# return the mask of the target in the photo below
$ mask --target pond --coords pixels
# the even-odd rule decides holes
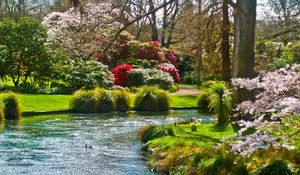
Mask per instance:
[[[183,110],[181,111],[174,111],[167,114],[136,113],[124,114],[117,113],[109,114],[82,115],[78,114],[69,114],[44,116],[26,117],[19,121],[8,121],[0,123],[0,170],[1,174],[28,174],[32,175],[37,174],[49,175],[64,174],[77,174],[81,175],[94,174],[116,175],[127,174],[131,175],[138,174],[153,174],[147,167],[146,163],[141,151],[141,144],[136,138],[136,132],[139,127],[152,123],[157,124],[162,124],[171,122],[180,119],[198,118],[206,122],[211,122],[211,116],[200,114],[193,110]]]

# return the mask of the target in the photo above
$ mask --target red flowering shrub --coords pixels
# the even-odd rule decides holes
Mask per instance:
[[[104,49],[110,44],[111,40],[115,34],[115,32],[110,30],[101,30],[97,36],[96,38],[95,47],[95,53],[96,59],[106,65],[110,66],[114,66],[120,64],[123,60],[128,58],[129,56],[130,51],[128,43],[132,38],[132,36],[127,32],[122,32],[117,40],[112,43],[108,50]]]
[[[164,56],[169,62],[177,67],[179,61],[177,55],[175,51],[171,49],[164,49]]]
[[[168,73],[173,77],[174,81],[174,82],[179,83],[180,79],[179,71],[173,64],[163,63],[164,64],[160,64],[160,68],[163,72],[167,72]]]
[[[122,64],[118,66],[112,70],[112,72],[114,76],[115,80],[114,83],[115,85],[119,85],[124,87],[127,86],[127,77],[126,73],[132,70],[133,69],[132,65],[126,64]]]
[[[133,48],[131,47],[133,52],[132,53],[132,57],[138,59],[144,59],[152,62],[161,63],[164,59],[164,55],[163,50],[162,50],[159,42],[157,41],[151,41],[148,43],[135,43],[135,45],[134,46],[138,48]]]

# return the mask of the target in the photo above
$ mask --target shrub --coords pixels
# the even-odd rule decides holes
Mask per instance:
[[[13,93],[8,93],[10,94],[6,94],[3,99],[4,111],[4,115],[5,119],[17,119],[21,117],[20,104],[18,97]]]
[[[99,89],[95,90],[98,92],[99,104],[98,102],[97,111],[100,112],[110,112],[115,110],[115,101],[113,96],[112,93],[109,92],[105,90]]]
[[[223,82],[218,81],[210,87],[208,92],[209,106],[210,110],[212,110],[216,115],[217,113],[218,121],[218,125],[223,126],[226,124],[229,118],[232,109],[231,102],[232,104],[232,100],[228,85],[227,84]]]
[[[169,90],[172,89],[172,86],[174,83],[173,79],[169,74],[157,69],[133,69],[133,70],[127,73],[128,85],[130,87],[137,87],[145,85],[156,86],[157,86],[165,90]]]
[[[170,74],[173,78],[174,82],[179,83],[180,79],[179,71],[173,64],[163,63],[164,64],[160,64],[160,69],[164,72],[166,72]]]
[[[75,92],[73,98],[71,99],[70,106],[71,110],[81,113],[95,113],[97,112],[97,108],[99,101],[98,93],[94,90],[87,91],[85,90],[80,90]]]
[[[114,96],[116,107],[116,111],[118,111],[125,112],[130,110],[130,94],[127,92],[123,90],[119,90],[114,92]]]
[[[289,168],[286,162],[282,160],[276,160],[274,161],[269,165],[263,168],[259,174],[260,175],[291,175],[293,174],[291,170]]]
[[[154,69],[150,69],[148,73],[149,74],[149,78],[146,81],[146,85],[153,86],[157,86],[162,89],[167,90],[173,89],[172,88],[173,83],[174,85],[174,81],[172,77],[167,73],[160,70]]]
[[[145,87],[141,92],[137,94],[135,101],[135,107],[140,111],[167,111],[170,109],[167,94],[162,90],[158,90],[154,87]]]
[[[146,84],[147,79],[149,79],[149,75],[148,72],[149,69],[133,69],[132,71],[128,72],[127,71],[128,87],[138,87]]]
[[[106,48],[110,43],[112,39],[115,35],[117,31],[115,30],[107,29],[103,29],[98,32],[98,36],[96,37],[95,50],[95,55],[97,60],[108,66],[113,67],[121,63],[126,59],[129,57],[130,51],[130,47],[128,42],[132,39],[133,36],[129,34],[129,33],[125,31],[121,33],[120,34],[118,38],[114,41],[108,50],[105,50]]]
[[[203,92],[199,95],[197,106],[202,110],[208,111],[209,109],[209,103],[208,96],[208,92],[205,91]]]
[[[118,66],[112,70],[112,74],[113,73],[115,79],[114,84],[116,85],[123,86],[123,87],[127,86],[127,77],[126,73],[131,71],[133,67],[131,66],[133,65],[126,64],[122,64]]]
[[[163,59],[164,61],[164,55],[163,50],[162,50],[159,42],[157,41],[151,41],[147,43],[142,43],[135,45],[138,47],[136,52],[133,56],[133,58],[141,59],[145,59],[151,62],[153,62],[157,63],[162,62]]]
[[[75,64],[71,65],[61,66],[57,68],[58,77],[70,88],[74,90],[77,90],[82,88],[87,89],[92,89],[96,87],[98,87],[109,88],[113,86],[114,78],[111,72],[109,71],[108,66],[106,66],[99,62],[95,61],[80,61]]]
[[[179,63],[179,58],[178,60],[177,55],[175,51],[171,49],[163,49],[164,53],[164,57],[172,64],[177,66]]]

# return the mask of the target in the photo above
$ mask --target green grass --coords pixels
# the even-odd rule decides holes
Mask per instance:
[[[34,95],[21,94],[17,95],[19,96],[21,104],[21,110],[22,112],[27,111],[50,111],[65,110],[69,109],[69,105],[72,95]],[[198,99],[197,95],[177,96],[173,95],[169,95],[170,105],[171,108],[188,107],[197,107],[197,99]],[[130,100],[134,101],[134,97]],[[0,94],[0,99],[2,96],[2,94]],[[130,105],[133,106],[133,103]]]
[[[187,146],[194,144],[197,144],[198,146],[205,147],[211,147],[220,141],[220,139],[226,136],[234,134],[234,131],[231,125],[229,125],[225,128],[222,128],[214,124],[201,124],[197,126],[197,131],[192,131],[191,129],[191,125],[189,124],[182,124],[178,126],[175,126],[177,127],[171,125],[167,126],[160,126],[163,127],[172,127],[173,130],[176,136],[172,136],[162,137],[147,142],[147,145],[152,149],[158,152],[162,150],[166,150],[167,149],[172,148],[173,145],[179,142],[183,143]]]
[[[181,96],[169,95],[170,104],[171,108],[186,107],[197,107],[197,105],[198,95],[187,95]]]
[[[70,95],[30,95],[20,94],[17,96],[19,96],[21,104],[21,111],[50,111],[65,110],[69,109],[69,103],[72,96]],[[0,94],[0,98],[2,98],[3,94]]]

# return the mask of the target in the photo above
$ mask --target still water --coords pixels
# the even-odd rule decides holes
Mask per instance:
[[[118,113],[108,114],[82,115],[76,114],[52,115],[46,116],[25,117],[20,121],[8,121],[0,123],[0,175],[24,175],[28,174],[33,175],[88,175],[92,174],[99,175],[120,175],[124,174],[129,175],[133,175],[154,174],[148,169],[141,151],[141,144],[136,138],[137,129],[148,124],[163,124],[175,121],[179,119],[187,119],[194,118],[203,120],[203,122],[211,122],[211,117],[198,113],[194,110],[185,110],[181,111],[171,112],[168,114],[138,113],[122,114]]]

